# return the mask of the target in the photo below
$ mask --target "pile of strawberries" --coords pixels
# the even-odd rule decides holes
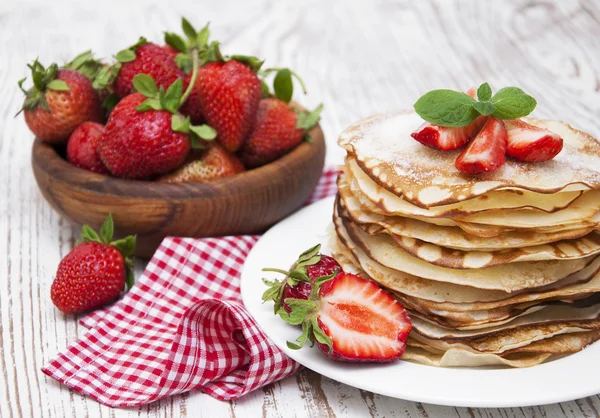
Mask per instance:
[[[165,32],[165,45],[158,45],[141,38],[133,45],[114,54],[115,63],[109,64],[95,59],[91,51],[84,52],[60,68],[55,63],[46,68],[37,61],[30,65],[33,86],[27,90],[23,89],[24,78],[18,82],[26,97],[22,110],[28,127],[42,141],[58,145],[67,145],[67,160],[81,168],[122,178],[173,182],[192,181],[203,182],[242,172],[271,162],[294,149],[307,137],[307,132],[318,122],[322,105],[312,112],[301,111],[290,106],[293,90],[293,76],[302,82],[292,70],[276,68],[261,70],[263,62],[254,57],[239,55],[223,56],[216,41],[210,42],[208,25],[198,31],[184,18],[181,23],[185,37]],[[264,80],[274,74],[273,91]]]
[[[410,135],[424,145],[437,150],[446,151],[455,150],[467,145],[455,161],[455,167],[462,172],[469,174],[481,174],[495,171],[504,165],[507,156],[522,162],[541,162],[550,160],[560,153],[563,147],[563,139],[557,134],[545,129],[530,124],[521,119],[503,120],[481,115],[468,125],[463,127],[454,127],[440,126],[426,122]],[[467,91],[470,96],[475,97],[475,88]]]

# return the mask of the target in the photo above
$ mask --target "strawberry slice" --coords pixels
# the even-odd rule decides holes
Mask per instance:
[[[288,348],[300,349],[307,341],[316,342],[319,349],[332,360],[359,362],[386,362],[393,361],[401,357],[406,347],[406,340],[412,328],[411,320],[402,305],[389,294],[380,288],[376,283],[352,274],[342,273],[319,279],[315,282],[308,300],[286,299],[286,303],[292,308],[290,314],[280,311],[280,315],[286,322],[297,325],[302,325],[303,333],[297,340],[298,344],[288,342]]]
[[[507,131],[507,136],[508,142],[507,155],[519,161],[530,162],[540,162],[549,160],[555,157],[563,149],[563,139],[558,135],[548,130],[527,123],[522,120],[516,120],[504,121]]]
[[[485,122],[488,117],[480,116],[474,120],[471,124],[460,128],[439,126],[426,122],[410,135],[419,142],[424,145],[438,150],[447,151],[458,149],[467,143],[477,132]]]
[[[488,118],[484,125],[467,147],[457,158],[455,162],[455,167],[459,170],[471,174],[477,174],[491,172],[501,167],[505,161],[505,155],[507,147],[507,131],[502,121],[494,118]]]

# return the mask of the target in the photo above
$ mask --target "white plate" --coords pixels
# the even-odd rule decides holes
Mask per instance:
[[[274,278],[278,275],[260,271],[264,267],[288,268],[300,253],[319,242],[323,244],[323,253],[328,253],[326,231],[332,219],[333,198],[327,198],[303,209],[271,228],[258,242],[250,253],[245,263],[241,278],[241,290],[244,303],[259,325],[275,344],[292,358],[308,368],[330,378],[349,385],[383,395],[409,400],[444,405],[470,407],[514,407],[538,405],[572,400],[600,393],[600,343],[595,344],[580,352],[555,361],[524,369],[496,369],[440,368],[401,361],[390,364],[353,364],[330,361],[315,348],[306,347],[297,351],[287,348],[286,341],[294,341],[300,334],[299,329],[285,323],[273,314],[272,303],[261,304],[261,296],[265,288],[260,278]]]

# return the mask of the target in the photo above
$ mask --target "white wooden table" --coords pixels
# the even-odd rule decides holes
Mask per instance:
[[[311,107],[322,101],[325,105],[322,122],[329,146],[327,163],[339,163],[343,154],[335,146],[336,135],[349,123],[373,113],[409,107],[421,93],[433,88],[463,89],[488,81],[495,88],[510,85],[521,86],[538,99],[537,117],[560,118],[595,135],[600,136],[600,2],[596,1],[376,1],[244,1],[132,2],[126,0],[26,2],[0,0],[0,418],[21,416],[216,417],[296,416],[451,417],[599,416],[600,397],[540,407],[490,410],[433,406],[395,399],[362,391],[306,371],[231,402],[219,402],[197,391],[132,410],[113,410],[67,389],[40,373],[41,366],[85,331],[74,318],[61,315],[50,302],[49,289],[59,260],[68,252],[79,234],[49,208],[36,188],[29,161],[32,138],[22,118],[13,118],[23,100],[15,82],[27,73],[26,64],[38,56],[44,63],[63,62],[88,47],[105,57],[134,42],[140,34],[160,42],[162,30],[177,30],[181,14],[199,25],[210,19],[214,36],[222,41],[225,52],[251,53],[267,59],[267,65],[288,66],[301,74],[309,87],[309,95],[298,99]],[[398,385],[411,383],[398,376]]]

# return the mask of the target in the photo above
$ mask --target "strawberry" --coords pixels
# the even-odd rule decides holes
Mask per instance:
[[[228,152],[219,144],[215,142],[211,144],[207,150],[202,150],[195,152],[188,162],[171,173],[160,177],[158,180],[166,182],[206,182],[220,178],[237,174],[245,171],[244,166],[237,156]]]
[[[126,285],[130,289],[133,285],[132,261],[128,257],[134,252],[136,240],[134,236],[129,236],[117,241],[112,241],[113,229],[112,215],[109,215],[102,226],[100,236],[87,225],[82,228],[82,242],[72,249],[60,262],[55,278],[51,286],[51,299],[55,306],[65,314],[75,314],[84,312],[104,306],[117,298]]]
[[[412,137],[424,145],[437,150],[448,151],[457,149],[465,145],[479,130],[483,125],[487,118],[484,116],[480,116],[467,126],[457,128],[455,127],[447,127],[435,125],[427,122],[423,123],[416,131],[411,134]]]
[[[67,146],[67,158],[69,162],[78,167],[98,173],[108,173],[108,171],[101,161],[98,153],[98,149],[104,130],[104,126],[95,122],[84,122],[76,129],[70,137]]]
[[[276,280],[270,281],[263,279],[263,282],[269,287],[263,294],[262,298],[263,302],[271,300],[274,301],[274,310],[277,314],[281,306],[288,313],[292,310],[284,299],[291,298],[307,300],[310,294],[313,284],[317,279],[342,272],[342,268],[336,260],[331,257],[318,253],[322,245],[318,244],[301,254],[298,259],[291,267],[289,271],[270,268],[263,269],[263,271],[273,271],[286,275],[285,279],[281,281]]]
[[[180,78],[174,82],[165,93],[163,88],[159,88],[149,75],[139,74],[134,77],[133,82],[139,93],[131,94],[120,101],[113,110],[108,120],[99,150],[100,158],[110,173],[116,176],[134,179],[146,179],[169,172],[180,166],[186,160],[191,148],[191,141],[197,144],[197,135],[207,140],[215,138],[216,133],[208,126],[191,126],[189,118],[185,119],[177,112],[189,91],[182,95],[183,84]]]
[[[29,129],[42,141],[50,143],[64,143],[78,126],[85,121],[102,121],[103,114],[100,100],[93,88],[91,80],[79,72],[71,69],[63,69],[59,70],[57,64],[52,64],[46,69],[37,60],[29,67],[32,72],[33,85],[28,91],[22,88],[25,78],[19,81],[19,86],[26,96],[22,109]]]
[[[179,78],[183,78],[183,74],[176,64],[171,53],[168,52],[162,47],[153,43],[147,43],[143,37],[140,41],[128,49],[118,52],[115,57],[118,61],[118,73],[114,82],[114,89],[116,94],[119,98],[123,98],[133,92],[133,78],[138,74],[146,74],[152,77],[158,86],[166,89]]]
[[[243,146],[239,154],[246,167],[252,168],[264,165],[288,153],[301,143],[308,130],[317,123],[323,106],[319,106],[313,113],[302,112],[301,116],[292,110],[285,101],[275,98],[265,98],[260,101],[257,114],[255,125],[248,139]]]
[[[507,138],[508,142],[507,155],[519,161],[532,162],[538,162],[547,161],[555,157],[563,149],[563,139],[558,135],[546,129],[540,128],[527,123],[522,120],[508,120],[504,122],[507,130]]]
[[[288,341],[287,346],[292,349],[299,349],[309,340],[316,343],[321,352],[331,359],[340,361],[363,362],[389,362],[399,359],[404,352],[408,336],[412,329],[411,320],[402,305],[374,282],[352,274],[342,273],[321,278],[315,281],[310,294],[307,300],[289,298],[284,301],[292,308],[289,314],[282,310],[278,312],[281,318],[292,325],[302,325],[303,334],[293,343]]]
[[[201,113],[207,122],[217,130],[217,139],[229,152],[235,152],[240,149],[253,126],[261,95],[261,83],[255,72],[263,65],[256,58],[250,57],[233,56],[227,60],[220,54],[218,43],[213,42],[208,53],[210,62],[200,68],[193,90],[198,96]]]
[[[469,174],[477,174],[491,172],[501,167],[505,161],[505,155],[507,147],[507,133],[503,121],[489,117],[481,129],[461,154],[457,158],[455,162],[455,167],[459,170]]]

